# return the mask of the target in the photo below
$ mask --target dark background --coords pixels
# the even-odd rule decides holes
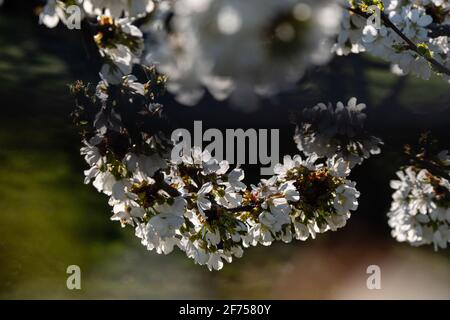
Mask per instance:
[[[449,148],[450,96],[448,84],[437,76],[426,82],[415,77],[398,77],[390,73],[388,64],[365,56],[337,57],[327,66],[311,70],[298,85],[297,89],[262,102],[261,107],[256,113],[246,114],[235,111],[226,103],[217,103],[208,96],[195,108],[178,106],[169,95],[163,103],[171,118],[180,127],[190,128],[194,120],[203,120],[203,128],[280,128],[280,160],[283,154],[294,154],[296,149],[292,137],[294,127],[289,121],[289,114],[320,102],[346,100],[353,96],[367,104],[367,128],[380,137],[389,145],[389,150],[366,161],[352,172],[351,179],[356,181],[361,194],[359,207],[344,229],[320,235],[314,240],[247,249],[242,259],[236,260],[219,272],[209,272],[206,268],[197,266],[178,251],[166,257],[145,250],[134,236],[132,228],[121,229],[119,224],[109,221],[110,211],[106,197],[96,192],[93,187],[83,184],[83,171],[86,167],[79,153],[80,139],[68,116],[74,107],[66,86],[77,79],[97,83],[99,69],[88,60],[80,31],[70,31],[61,26],[51,30],[39,25],[35,10],[40,1],[6,1],[0,12],[0,176],[0,298],[269,298],[450,298],[450,259],[448,250],[435,253],[431,246],[416,248],[397,243],[390,235],[386,214],[389,209],[391,193],[389,183],[404,160],[400,156],[402,144],[415,142],[422,131],[431,130],[445,148]],[[66,267],[72,264],[80,265],[82,272],[82,291],[69,291],[66,287]],[[366,267],[372,264],[380,265],[382,273],[382,290],[369,291],[366,287]],[[246,183],[254,183],[259,179],[257,166],[246,166]]]

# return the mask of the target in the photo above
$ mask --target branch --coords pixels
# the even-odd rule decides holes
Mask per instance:
[[[395,24],[391,22],[387,16],[382,12],[380,12],[381,18],[385,25],[393,30],[406,44],[409,50],[413,51],[433,65],[434,68],[440,73],[446,74],[446,75],[450,76],[450,70],[433,58],[425,55],[421,54],[416,44],[409,39],[403,32],[399,30]],[[367,19],[371,16],[357,8],[344,7],[345,9],[350,11],[358,15]]]

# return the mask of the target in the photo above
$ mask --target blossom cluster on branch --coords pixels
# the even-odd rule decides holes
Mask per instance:
[[[436,147],[429,143],[423,144],[431,139],[426,135],[421,138],[421,148],[415,152],[408,146],[406,153],[411,155],[411,164],[406,166],[396,174],[400,180],[391,180],[391,186],[395,191],[392,196],[393,200],[388,215],[389,219],[388,223],[392,229],[392,236],[401,242],[408,242],[414,246],[433,244],[435,250],[445,249],[450,241],[450,166],[450,156],[447,149],[437,152]]]
[[[344,11],[341,23],[341,30],[333,49],[338,55],[366,52],[390,62],[394,73],[401,75],[411,73],[428,80],[433,71],[444,76],[445,80],[450,81],[450,59],[449,55],[450,33],[450,3],[446,0],[350,0],[349,10]],[[371,16],[380,21],[378,26],[373,19],[367,19]]]
[[[274,169],[275,175],[269,179],[262,179],[258,184],[248,187],[243,183],[244,171],[238,168],[231,169],[227,161],[217,161],[207,152],[195,147],[177,160],[170,160],[168,151],[171,144],[165,137],[164,128],[170,127],[165,122],[161,106],[149,92],[149,88],[154,88],[153,83],[162,80],[155,74],[152,81],[142,85],[126,76],[120,85],[108,85],[102,80],[95,89],[78,82],[71,87],[77,101],[77,108],[73,116],[82,129],[85,146],[80,150],[90,167],[85,173],[87,183],[92,182],[97,190],[109,196],[109,203],[113,208],[112,220],[135,227],[136,233],[146,247],[159,253],[170,253],[176,245],[197,263],[212,269],[221,269],[224,261],[231,262],[232,257],[241,257],[244,248],[261,244],[266,246],[277,240],[290,242],[294,239],[303,240],[315,238],[316,234],[344,227],[351,211],[356,210],[359,193],[355,187],[355,183],[347,179],[350,172],[349,163],[340,157],[324,158],[317,155],[286,157]],[[118,107],[124,101],[133,101],[128,110]],[[131,129],[126,123],[131,120],[135,124]],[[150,122],[153,131],[146,130]],[[144,113],[146,118],[138,119]],[[138,128],[134,135],[132,130]]]

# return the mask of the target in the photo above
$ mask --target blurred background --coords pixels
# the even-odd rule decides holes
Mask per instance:
[[[373,157],[353,172],[351,178],[356,181],[361,192],[360,205],[344,229],[319,235],[317,240],[252,248],[245,251],[243,258],[236,260],[219,272],[210,272],[204,267],[197,266],[178,251],[166,256],[147,251],[134,236],[134,230],[109,221],[110,211],[106,197],[96,192],[92,186],[83,184],[85,165],[79,153],[81,142],[69,116],[74,104],[68,92],[68,84],[77,79],[94,82],[98,81],[97,71],[90,63],[79,31],[70,31],[62,27],[48,29],[39,25],[35,9],[40,1],[6,1],[0,11],[0,204],[0,298],[5,299],[109,299],[193,299],[197,298],[226,299],[417,299],[450,299],[450,250],[435,253],[431,246],[415,248],[397,242],[391,238],[386,216],[390,203],[391,191],[388,184],[403,161],[394,151],[385,151],[382,155]],[[400,150],[403,143],[414,143],[422,130],[431,130],[445,148],[449,148],[450,124],[450,94],[448,84],[438,77],[425,81],[412,77],[398,77],[391,74],[388,65],[361,55],[345,58],[336,58],[328,66],[312,70],[298,85],[298,89],[264,102],[256,113],[244,114],[234,111],[225,103],[218,104],[207,97],[200,106],[193,108],[177,106],[169,96],[164,106],[180,126],[189,128],[194,120],[204,120],[204,128],[281,128],[281,154],[296,152],[292,137],[294,127],[288,122],[291,111],[323,101],[348,100],[352,95],[368,105],[368,127],[385,140],[392,150]],[[74,264],[80,266],[82,274],[82,290],[69,291],[66,287],[66,267]],[[366,286],[368,265],[378,265],[381,269],[381,290],[368,290]],[[248,167],[247,183],[257,181],[259,168]]]

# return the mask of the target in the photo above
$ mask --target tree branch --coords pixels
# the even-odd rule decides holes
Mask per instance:
[[[385,25],[394,31],[406,44],[408,49],[415,52],[420,56],[427,60],[438,72],[450,76],[450,70],[433,58],[425,55],[421,54],[416,44],[412,41],[400,30],[397,27],[383,12],[380,12],[381,16],[381,20],[383,21]],[[343,7],[347,10],[367,19],[370,17],[370,14],[364,12],[357,8]]]

